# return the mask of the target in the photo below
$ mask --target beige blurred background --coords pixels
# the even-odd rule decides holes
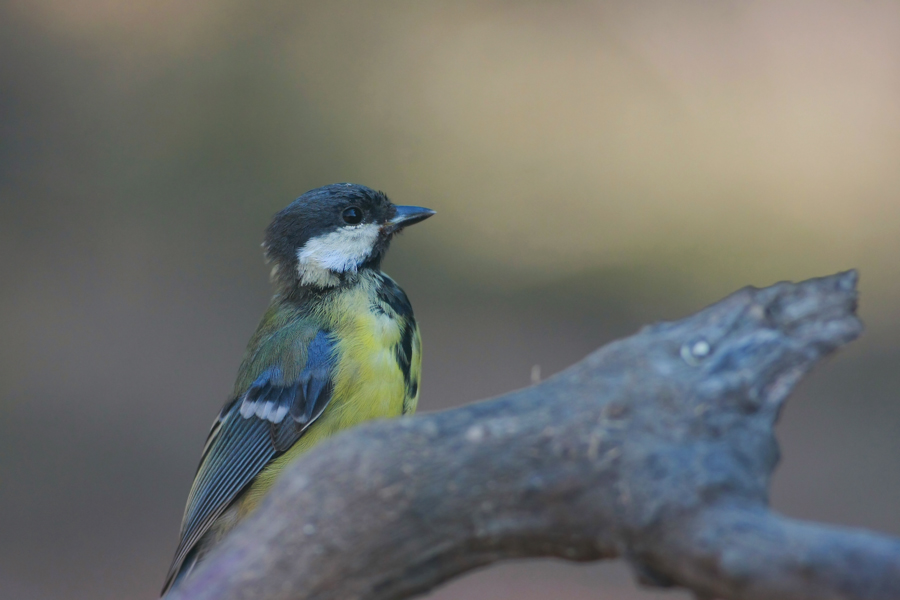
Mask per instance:
[[[12,0],[0,7],[0,431],[0,597],[11,599],[155,599],[173,551],[184,501],[207,428],[228,393],[243,349],[270,294],[258,242],[271,215],[307,189],[341,180],[382,188],[395,202],[433,207],[439,215],[396,240],[386,267],[411,296],[426,342],[421,410],[439,410],[527,385],[533,364],[549,375],[644,322],[681,317],[746,284],[762,285],[858,267],[861,271],[861,312],[868,328],[863,338],[812,374],[795,393],[778,429],[785,456],[775,481],[773,505],[789,515],[900,533],[900,4],[893,1],[401,2],[251,2],[244,0]],[[489,568],[434,591],[431,600],[688,598],[636,588],[623,566],[533,561]]]

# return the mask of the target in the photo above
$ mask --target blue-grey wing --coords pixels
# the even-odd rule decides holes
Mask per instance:
[[[239,410],[242,417],[249,418],[253,416],[271,423],[273,436],[283,431],[292,431],[296,427],[281,427],[286,416],[290,415],[294,424],[305,426],[312,422],[322,411],[330,398],[333,386],[331,374],[334,358],[334,344],[327,334],[320,331],[312,340],[307,351],[307,361],[305,367],[296,380],[287,386],[273,386],[268,381],[280,379],[280,374],[276,368],[266,372],[270,375],[267,381],[262,376],[252,384],[242,399]],[[276,444],[276,449],[280,451],[286,450],[296,439],[284,446]]]
[[[178,548],[167,578],[163,594],[170,587],[191,550],[215,521],[268,463],[293,445],[324,410],[331,398],[333,387],[332,379],[335,362],[334,344],[327,332],[319,331],[308,347],[306,364],[295,381],[285,383],[279,369],[273,367],[263,372],[242,396],[233,399],[225,406],[211,429],[188,499]]]

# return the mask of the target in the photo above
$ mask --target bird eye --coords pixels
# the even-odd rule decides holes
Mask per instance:
[[[351,207],[344,210],[342,214],[343,219],[346,223],[351,224],[357,224],[361,222],[363,218],[362,210],[356,207]]]

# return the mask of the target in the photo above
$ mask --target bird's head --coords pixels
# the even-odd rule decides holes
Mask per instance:
[[[384,194],[361,185],[344,183],[325,186],[305,193],[276,215],[266,232],[264,247],[267,260],[273,264],[272,279],[278,284],[289,289],[298,286],[325,288],[336,286],[365,268],[378,268],[392,237],[406,226],[422,221],[434,214],[433,210],[412,206],[395,206]]]

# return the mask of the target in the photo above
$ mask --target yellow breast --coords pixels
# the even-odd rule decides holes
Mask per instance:
[[[404,412],[404,404],[415,406],[417,398],[408,398],[403,374],[397,360],[396,349],[401,339],[401,323],[383,311],[371,310],[372,296],[366,286],[358,286],[338,296],[323,309],[336,341],[337,364],[331,401],[323,413],[291,448],[264,468],[239,500],[239,514],[245,514],[255,507],[286,465],[320,441],[346,428],[374,419],[399,416]],[[416,331],[416,366],[418,370],[418,331]]]

